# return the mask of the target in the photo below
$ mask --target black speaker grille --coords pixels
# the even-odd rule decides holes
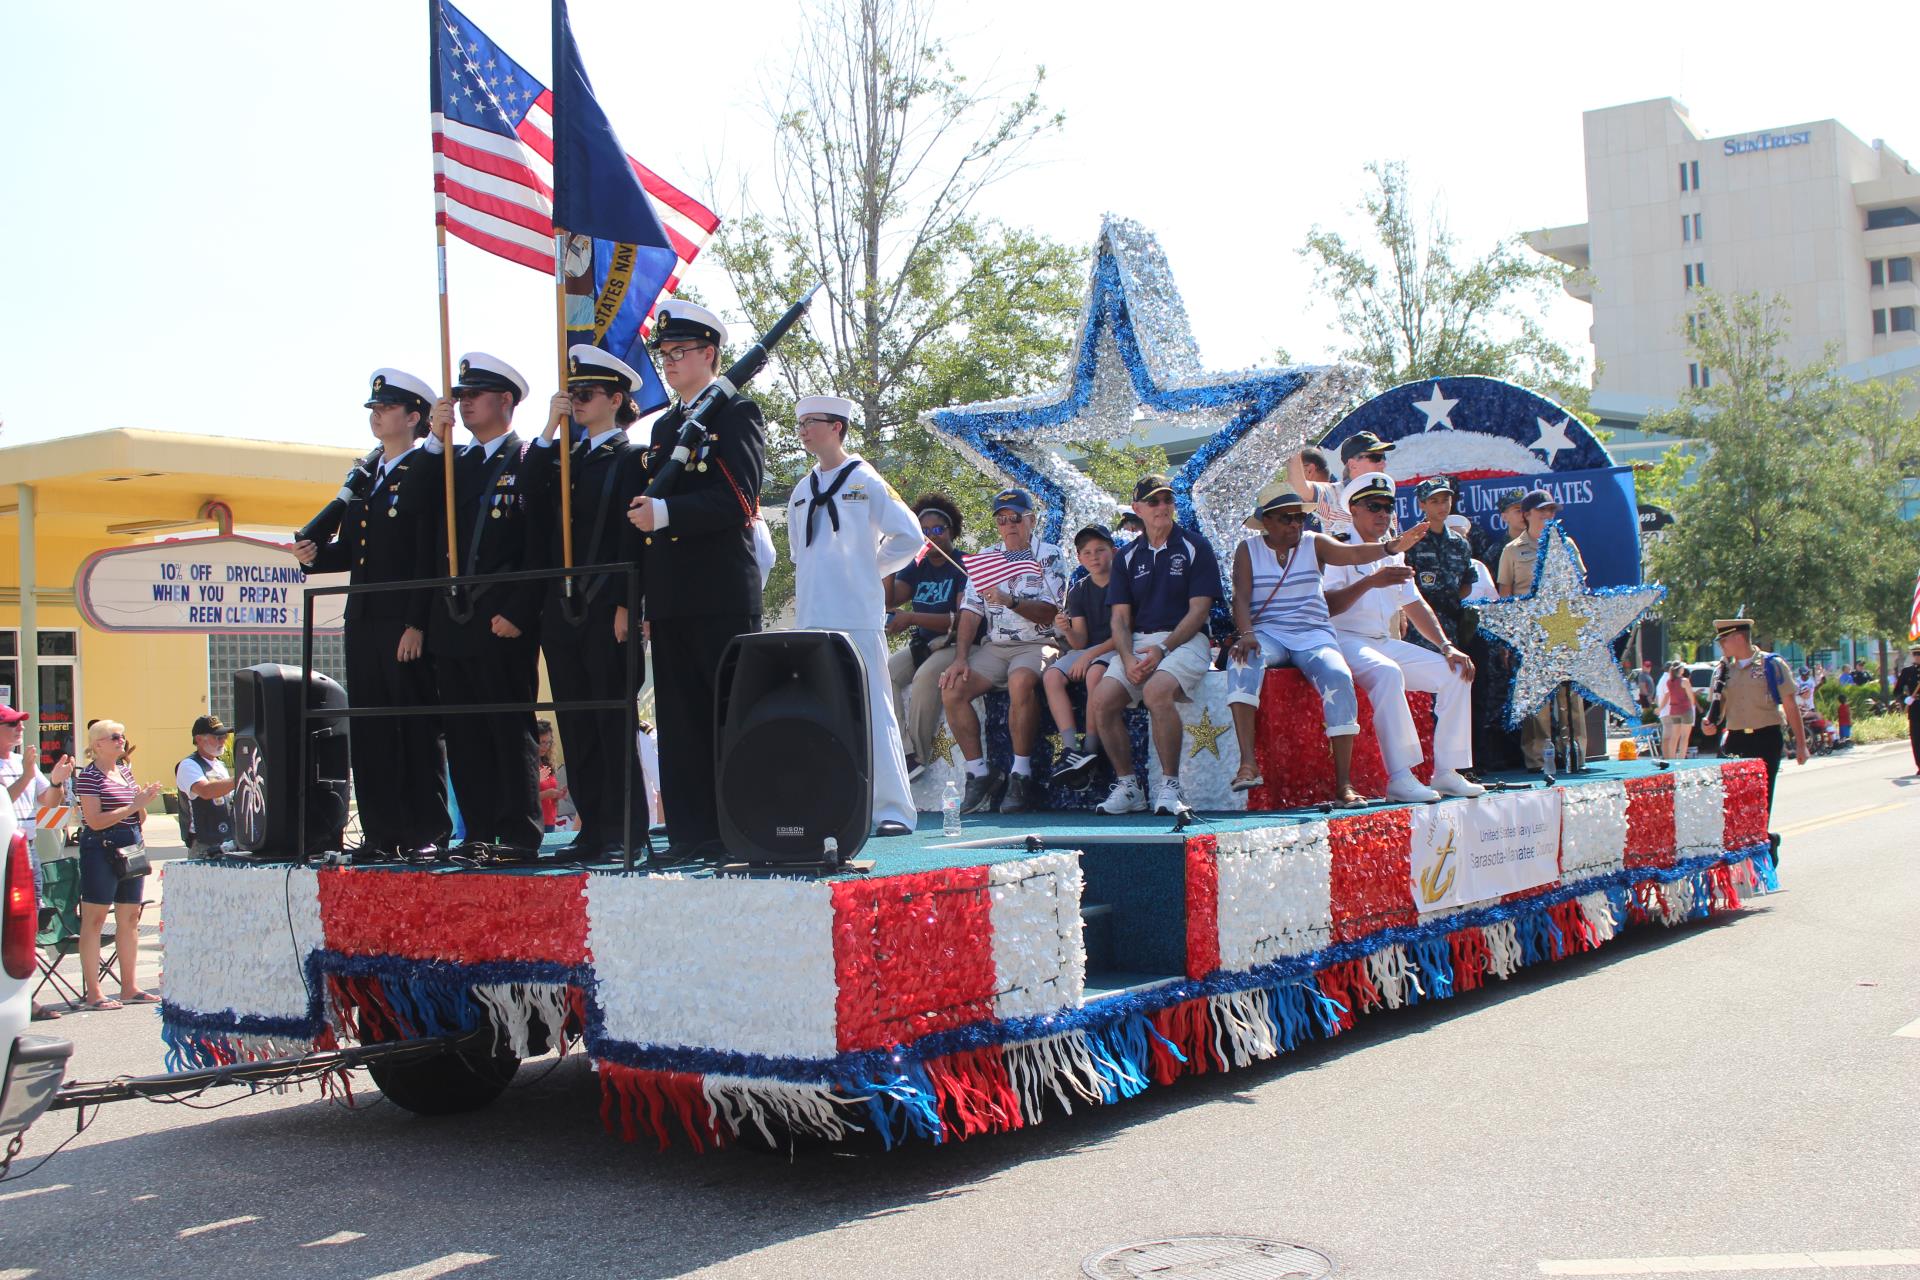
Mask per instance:
[[[719,794],[733,805],[729,818],[744,835],[767,848],[817,854],[824,838],[840,834],[858,804],[857,789],[847,785],[848,778],[857,776],[858,764],[841,741],[816,721],[780,716],[761,721],[743,732],[727,756]]]

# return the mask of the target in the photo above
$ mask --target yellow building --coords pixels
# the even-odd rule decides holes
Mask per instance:
[[[99,717],[125,722],[130,740],[145,747],[133,762],[141,780],[171,782],[172,764],[191,750],[190,724],[210,709],[230,717],[231,671],[261,661],[299,662],[300,631],[252,635],[114,633],[97,629],[83,620],[75,598],[76,574],[94,553],[225,527],[277,540],[306,522],[334,496],[357,454],[353,450],[135,430],[111,430],[0,449],[0,685],[9,703],[36,716],[44,753],[73,750],[75,728]],[[316,666],[338,674],[338,640],[335,636],[317,651]]]

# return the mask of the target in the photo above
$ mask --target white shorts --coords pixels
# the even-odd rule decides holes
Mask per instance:
[[[1211,667],[1212,650],[1204,635],[1196,634],[1176,649],[1166,654],[1155,674],[1168,673],[1178,681],[1181,691],[1176,701],[1191,701]],[[1118,682],[1128,691],[1131,705],[1138,705],[1142,698],[1142,691],[1127,678],[1126,663],[1136,660],[1133,654],[1123,654],[1117,651],[1102,660],[1107,665],[1107,678]],[[1163,644],[1170,632],[1136,634],[1132,639],[1135,651],[1143,651],[1155,645]]]

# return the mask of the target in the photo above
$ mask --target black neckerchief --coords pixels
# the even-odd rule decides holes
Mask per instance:
[[[851,458],[832,479],[824,491],[820,488],[820,476],[817,469],[809,472],[809,484],[812,495],[808,503],[805,545],[811,546],[815,532],[814,517],[823,507],[830,520],[834,531],[838,534],[840,523],[834,497],[857,468],[859,458]]]

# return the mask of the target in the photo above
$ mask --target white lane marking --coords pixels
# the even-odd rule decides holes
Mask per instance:
[[[244,1215],[181,1230],[177,1234],[177,1238],[185,1239],[230,1227],[260,1221],[259,1215]]]
[[[1545,1275],[1587,1276],[1646,1275],[1752,1271],[1815,1270],[1905,1265],[1920,1266],[1920,1249],[1884,1249],[1874,1250],[1828,1251],[1771,1254],[1714,1255],[1595,1259],[1541,1260],[1538,1265]]]
[[[1894,1034],[1897,1037],[1920,1038],[1920,1018],[1897,1030]]]
[[[157,1193],[148,1193],[131,1198],[135,1202],[141,1202],[160,1198]]]
[[[364,1233],[349,1231],[340,1231],[326,1237],[309,1242],[300,1247],[307,1248],[330,1246],[350,1243],[365,1238]]]
[[[374,1276],[369,1280],[428,1280],[466,1267],[493,1260],[495,1255],[462,1252],[449,1254],[415,1266]]]
[[[8,1193],[0,1194],[0,1202],[11,1201],[48,1193],[71,1189],[71,1184],[52,1184],[44,1187],[34,1188]],[[0,1272],[0,1280],[4,1278],[11,1273]]]
[[[37,1271],[33,1269],[7,1269],[0,1271],[0,1280],[26,1280],[30,1277],[36,1275]]]

